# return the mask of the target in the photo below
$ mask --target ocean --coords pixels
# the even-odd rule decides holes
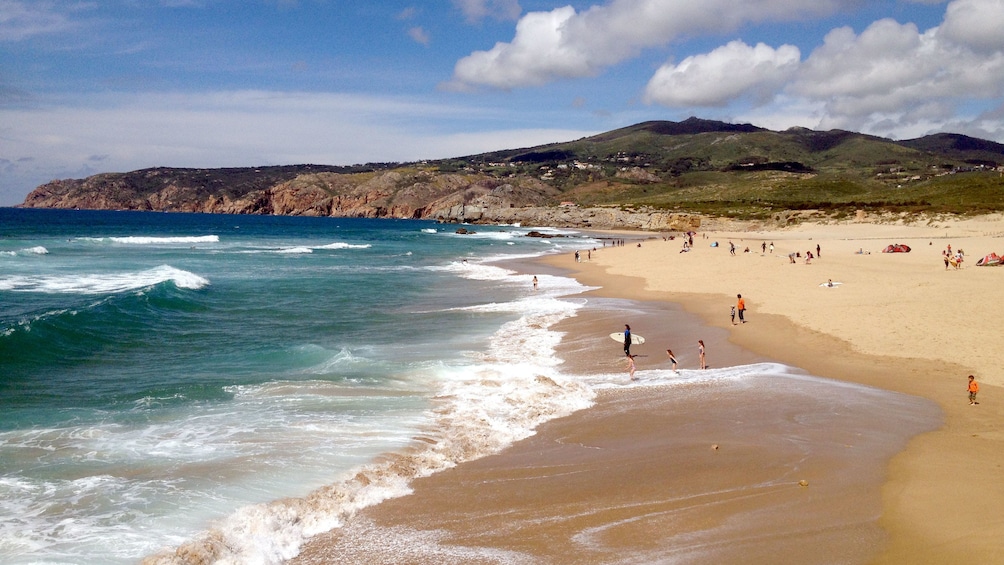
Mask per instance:
[[[419,221],[12,209],[0,209],[0,563],[128,564],[223,531],[232,547],[212,558],[240,563],[275,563],[294,554],[305,536],[337,526],[353,509],[406,493],[408,480],[499,449],[531,433],[536,424],[589,405],[593,392],[559,374],[552,352],[560,337],[549,326],[575,312],[582,302],[566,299],[585,290],[572,279],[539,274],[540,290],[534,291],[530,278],[495,265],[500,260],[584,248],[597,242],[582,234],[543,229],[562,238],[533,238],[521,227],[466,226],[473,234],[459,235],[455,226]],[[408,471],[387,470],[387,454],[405,450],[417,459]],[[289,505],[313,493],[311,508]],[[370,475],[363,485],[355,478],[361,471]]]
[[[501,450],[530,435],[542,423],[591,406],[600,390],[651,388],[654,394],[687,395],[693,390],[739,390],[751,399],[804,389],[808,399],[826,399],[824,410],[791,417],[800,437],[839,428],[877,442],[874,468],[936,419],[928,402],[875,389],[818,379],[791,367],[767,362],[705,371],[649,365],[628,381],[618,344],[600,335],[611,347],[609,362],[587,374],[572,374],[554,353],[564,337],[554,326],[589,306],[619,312],[629,304],[585,297],[588,288],[567,276],[513,271],[509,266],[543,254],[582,251],[603,245],[591,233],[515,226],[465,226],[472,234],[456,234],[458,226],[421,221],[14,209],[0,209],[0,563],[105,565],[189,562],[276,565],[295,556],[309,537],[346,524],[355,511],[410,492],[410,481]],[[882,412],[882,430],[872,429],[847,414]],[[657,323],[687,332],[685,319],[660,314]],[[557,237],[527,237],[532,228]],[[790,442],[796,432],[784,430],[779,441]]]

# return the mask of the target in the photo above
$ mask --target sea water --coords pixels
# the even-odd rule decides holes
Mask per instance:
[[[910,419],[921,411],[929,421],[931,407],[902,395],[817,379],[780,364],[764,363],[705,371],[646,369],[630,382],[622,368],[570,375],[553,354],[562,337],[553,326],[586,306],[585,287],[570,278],[539,273],[536,291],[529,275],[504,268],[506,260],[591,249],[601,244],[587,234],[535,228],[559,237],[533,238],[520,226],[466,226],[472,233],[456,234],[456,227],[421,221],[0,209],[0,564],[102,564],[194,562],[273,565],[295,556],[309,537],[345,524],[354,511],[409,492],[409,481],[497,451],[533,433],[538,424],[590,406],[599,389],[643,388],[680,394],[687,386],[731,383],[768,392],[780,382],[813,381],[813,398],[826,397],[832,405],[882,409],[900,442],[925,428]],[[611,341],[611,359],[618,359],[619,346]],[[833,423],[804,421],[799,424],[826,427]],[[905,406],[893,416],[889,406]]]
[[[595,246],[596,240],[570,231],[548,239],[525,237],[529,229],[512,226],[469,226],[465,236],[450,226],[421,221],[0,209],[0,563],[128,564],[184,546],[226,563],[276,563],[295,554],[305,537],[338,525],[352,510],[407,492],[407,480],[494,451],[529,434],[538,423],[589,405],[592,390],[560,375],[552,352],[561,336],[548,329],[582,304],[565,298],[585,290],[572,279],[539,274],[539,290],[534,291],[530,278],[495,265],[498,260]],[[408,449],[408,469],[382,455]],[[211,548],[205,539],[226,539],[227,549]]]

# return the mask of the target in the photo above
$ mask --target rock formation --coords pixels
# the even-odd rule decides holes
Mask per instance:
[[[101,174],[80,180],[58,180],[42,185],[27,196],[22,206],[36,208],[135,210],[211,213],[383,218],[433,219],[442,222],[541,225],[601,229],[624,228],[657,231],[681,231],[700,227],[699,216],[644,210],[625,210],[613,207],[584,208],[572,205],[555,205],[561,196],[557,189],[537,179],[521,175],[502,179],[481,174],[445,173],[414,168],[352,172],[334,172],[331,168],[305,166],[224,170],[150,169],[128,173]]]

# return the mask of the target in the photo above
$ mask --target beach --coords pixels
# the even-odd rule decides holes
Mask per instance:
[[[628,323],[649,342],[634,349],[643,387],[601,389],[594,407],[541,425],[535,435],[501,452],[412,482],[413,494],[360,511],[347,526],[313,538],[292,563],[679,563],[999,563],[1004,557],[999,544],[1004,528],[997,509],[1004,498],[1000,394],[1004,378],[993,353],[1001,332],[992,308],[1004,269],[975,267],[982,254],[1004,251],[1004,221],[996,217],[909,224],[863,220],[766,230],[747,225],[733,231],[699,231],[689,252],[667,234],[624,234],[625,246],[597,248],[579,263],[566,254],[547,257],[540,269],[565,269],[589,287],[590,308],[558,325],[565,336],[557,351],[570,375],[624,370],[616,345],[605,335]],[[754,367],[757,377],[701,381],[696,370],[696,338],[706,341],[711,374],[731,375],[729,367]],[[967,252],[962,269],[945,269],[940,253],[950,244]],[[664,348],[673,347],[687,382],[675,382]],[[729,314],[740,293],[746,301],[746,324],[733,323]],[[980,382],[979,405],[969,405],[965,388],[969,373]],[[883,247],[897,243],[910,245],[911,253],[882,254]]]

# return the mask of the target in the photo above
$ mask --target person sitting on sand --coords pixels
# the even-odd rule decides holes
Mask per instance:
[[[976,401],[977,392],[978,394],[979,388],[978,383],[974,379],[974,375],[969,375],[968,380],[968,389],[970,405],[976,405],[980,403]]]
[[[674,372],[678,372],[677,367],[678,363],[676,358],[671,349],[667,349],[667,354],[672,365],[672,369]]]

